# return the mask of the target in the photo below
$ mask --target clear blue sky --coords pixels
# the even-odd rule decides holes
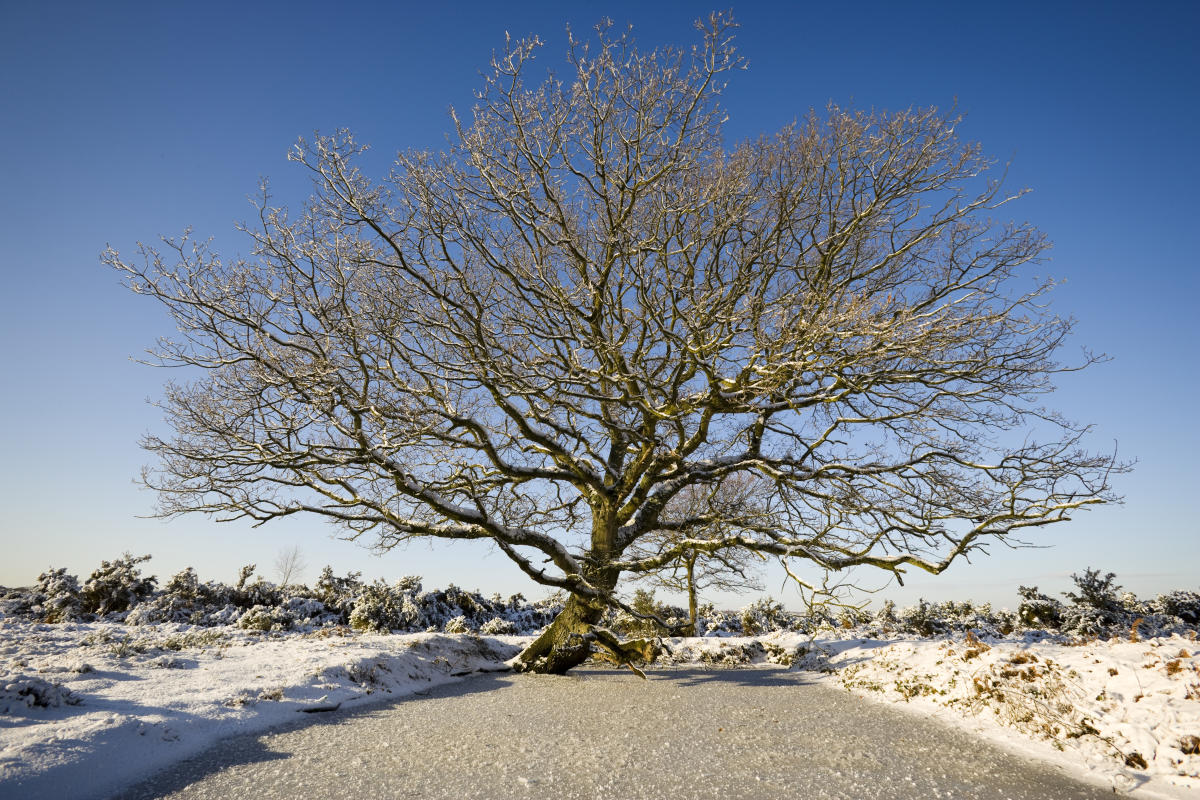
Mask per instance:
[[[153,554],[152,570],[163,577],[191,564],[206,578],[232,580],[239,565],[256,561],[267,573],[279,549],[299,543],[310,563],[307,579],[324,563],[373,576],[425,575],[427,586],[453,583],[485,591],[542,593],[486,545],[436,543],[374,557],[355,545],[333,540],[323,523],[292,518],[260,529],[193,518],[166,522],[144,519],[155,499],[133,482],[147,456],[135,444],[142,432],[164,430],[158,410],[147,404],[168,374],[129,361],[169,328],[158,307],[129,293],[97,258],[107,243],[129,254],[137,242],[192,227],[228,256],[246,248],[232,224],[247,217],[259,175],[271,177],[278,198],[298,205],[308,192],[303,176],[284,157],[296,137],[346,126],[381,153],[443,145],[449,105],[467,109],[491,50],[503,44],[505,31],[543,37],[542,63],[561,66],[565,24],[584,32],[602,16],[633,25],[643,47],[694,42],[691,21],[714,7],[695,3],[536,3],[91,3],[0,3],[0,331],[4,360],[0,413],[0,585],[23,585],[52,564],[82,574],[124,551]],[[1047,549],[1007,551],[885,593],[899,602],[972,598],[1013,606],[1018,583],[1062,591],[1070,573],[1090,565],[1117,572],[1120,583],[1144,596],[1171,588],[1200,589],[1200,516],[1197,499],[1198,301],[1200,73],[1200,3],[872,3],[741,2],[733,8],[749,70],[735,76],[726,97],[733,139],[769,131],[826,102],[878,108],[957,104],[969,114],[960,131],[1010,167],[1009,186],[1034,189],[1011,212],[1038,225],[1056,244],[1046,272],[1067,281],[1055,297],[1056,310],[1079,317],[1077,344],[1108,353],[1114,361],[1064,381],[1052,404],[1074,418],[1095,423],[1094,449],[1112,448],[1140,463],[1118,483],[1126,504],[1087,513],[1037,535]],[[773,571],[767,591],[793,603]]]

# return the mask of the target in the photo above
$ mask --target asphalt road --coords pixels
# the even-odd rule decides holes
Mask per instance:
[[[305,717],[294,725],[265,734],[231,738],[215,748],[117,796],[121,800],[152,798],[290,800],[309,798],[607,798],[611,799],[764,798],[1004,798],[1009,800],[1111,798],[1111,789],[1077,783],[1054,769],[1013,756],[958,730],[806,681],[804,673],[772,669],[653,671],[646,682],[627,672],[587,668],[564,677],[502,674],[484,675],[386,705]]]

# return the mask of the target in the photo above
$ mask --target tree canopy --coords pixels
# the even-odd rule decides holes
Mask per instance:
[[[1046,307],[1052,282],[1027,276],[1049,246],[1036,227],[995,217],[1018,193],[1005,193],[981,147],[958,138],[959,116],[923,108],[883,114],[830,107],[757,139],[726,143],[720,99],[728,73],[741,67],[729,18],[717,14],[698,25],[701,41],[691,48],[639,51],[631,35],[603,23],[588,42],[571,38],[568,75],[530,81],[538,40],[512,41],[496,56],[469,119],[454,114],[455,137],[446,152],[401,152],[385,178],[370,179],[357,164],[364,148],[347,131],[297,144],[289,157],[312,173],[314,194],[295,215],[262,190],[248,258],[227,260],[187,235],[128,260],[110,248],[104,260],[172,313],[180,335],[158,343],[159,363],[204,368],[201,378],[167,385],[164,407],[175,434],[143,442],[159,459],[144,477],[160,493],[162,514],[195,512],[264,522],[301,512],[321,515],[382,549],[423,537],[490,540],[536,582],[572,593],[564,614],[521,658],[526,667],[560,672],[581,661],[591,645],[621,646],[594,625],[617,597],[619,575],[657,570],[687,552],[753,551],[834,572],[865,564],[898,575],[911,567],[938,574],[957,558],[1110,498],[1114,458],[1082,449],[1086,430],[1041,405],[1056,374],[1088,365],[1055,359],[1073,324]],[[691,503],[692,514],[665,513],[677,496],[744,475],[770,486],[769,507]],[[671,545],[647,550],[633,545],[666,532]]]

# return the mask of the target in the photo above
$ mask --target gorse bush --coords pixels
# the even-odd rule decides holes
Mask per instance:
[[[81,609],[83,613],[99,616],[127,611],[154,592],[157,579],[153,576],[143,577],[138,565],[150,560],[151,556],[132,557],[128,552],[113,561],[103,561],[83,585],[79,593]]]
[[[1021,623],[1027,628],[1045,628],[1056,629],[1061,626],[1063,617],[1063,605],[1058,601],[1039,592],[1037,587],[1020,586],[1018,590],[1021,602],[1018,608],[1018,615]]]
[[[754,635],[779,630],[785,630],[790,627],[787,613],[781,604],[768,596],[754,601],[741,612],[740,619],[744,635]]]
[[[358,631],[376,633],[434,631],[491,635],[533,634],[543,628],[561,611],[566,599],[562,592],[532,603],[522,595],[488,597],[453,586],[425,591],[420,576],[405,576],[389,584],[381,579],[365,584],[357,571],[338,576],[326,566],[312,587],[301,585],[278,586],[256,575],[253,563],[240,569],[234,585],[201,580],[192,567],[176,573],[158,590],[156,578],[143,576],[140,567],[149,557],[124,556],[104,563],[83,583],[61,568],[44,571],[29,590],[0,590],[0,609],[6,614],[49,623],[106,620],[134,625],[172,623],[202,626],[232,626],[263,633],[347,625]],[[1068,637],[1127,636],[1135,619],[1143,636],[1193,632],[1200,623],[1200,593],[1175,590],[1145,602],[1120,589],[1115,575],[1090,568],[1072,577],[1075,589],[1064,593],[1065,602],[1049,597],[1034,587],[1020,586],[1018,611],[994,610],[987,603],[922,601],[904,609],[887,600],[874,614],[853,607],[811,614],[789,611],[771,597],[760,598],[739,611],[722,611],[707,603],[698,607],[697,634],[703,636],[749,636],[781,631],[813,633],[837,631],[856,636],[886,636],[898,633],[926,637],[973,631],[976,635],[1001,637],[1033,630]],[[687,610],[658,601],[653,590],[637,589],[627,603],[637,615],[621,611],[608,613],[601,623],[623,637],[667,636],[687,623]]]
[[[499,617],[495,617],[480,627],[479,634],[490,636],[505,635],[512,635],[518,633],[517,626],[509,620]]]
[[[203,618],[204,609],[216,605],[224,605],[228,602],[227,591],[223,595],[219,586],[201,583],[194,569],[189,567],[170,578],[162,592],[133,609],[126,621],[132,624],[151,624],[160,622],[191,623]]]
[[[33,606],[35,616],[40,616],[45,622],[54,623],[75,620],[81,615],[81,602],[79,581],[76,576],[67,574],[65,568],[51,569],[38,576],[35,592],[39,599],[35,600]]]
[[[925,637],[929,637],[947,632],[947,627],[938,616],[936,606],[931,606],[925,599],[920,599],[917,605],[903,610],[899,616],[899,623],[902,628]]]
[[[77,705],[82,702],[81,698],[61,683],[48,681],[41,677],[21,674],[14,674],[0,678],[0,714],[7,714],[15,707],[35,708],[54,708],[63,705]]]
[[[1111,625],[1121,621],[1123,615],[1129,612],[1123,605],[1118,593],[1120,586],[1115,584],[1115,574],[1110,572],[1101,577],[1099,570],[1087,568],[1082,575],[1072,574],[1072,579],[1078,589],[1078,593],[1072,592],[1063,593],[1078,609],[1089,609],[1095,613],[1091,616],[1105,625]]]
[[[473,631],[509,634],[530,634],[546,626],[561,610],[566,599],[560,594],[531,604],[521,595],[487,597],[452,586],[442,590],[424,591],[420,576],[404,576],[390,585],[382,580],[364,584],[357,571],[339,577],[327,566],[312,587],[296,584],[281,587],[256,575],[254,563],[240,568],[234,585],[202,581],[191,567],[172,576],[161,589],[156,589],[157,578],[142,576],[139,566],[150,558],[125,555],[113,562],[105,561],[81,587],[78,578],[61,568],[43,572],[32,589],[0,590],[0,610],[7,614],[49,623],[99,620],[122,621],[130,625],[170,623],[210,626],[231,625],[258,632],[313,629],[326,626],[349,625],[362,632]]]
[[[394,630],[410,630],[423,629],[421,623],[422,613],[412,601],[411,593],[398,582],[392,587],[381,581],[362,587],[353,603],[348,623],[357,630],[365,631],[386,632]]]
[[[1036,587],[1020,587],[1022,602],[1018,611],[1019,621],[1024,627],[1041,629],[1074,637],[1090,638],[1117,635],[1128,631],[1136,619],[1143,634],[1158,635],[1195,627],[1200,621],[1200,595],[1186,591],[1176,591],[1160,595],[1152,601],[1142,601],[1130,592],[1121,593],[1113,572],[1102,574],[1099,570],[1088,568],[1081,574],[1071,575],[1076,590],[1062,593],[1069,602],[1063,603],[1040,593]]]
[[[1188,624],[1193,625],[1200,625],[1200,593],[1185,591],[1174,591],[1157,596],[1149,605],[1155,613],[1176,617]]]
[[[323,603],[326,609],[341,616],[343,622],[348,621],[358,596],[364,585],[359,579],[361,572],[351,572],[343,577],[335,576],[330,566],[325,566],[322,571],[315,586],[314,596]]]

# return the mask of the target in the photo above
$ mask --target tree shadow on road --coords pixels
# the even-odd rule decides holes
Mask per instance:
[[[677,682],[683,686],[717,685],[733,685],[750,687],[791,686],[814,684],[818,682],[814,674],[781,666],[744,665],[735,667],[696,667],[692,666],[678,667],[654,667],[646,670],[646,680],[655,681],[665,680]],[[643,680],[631,672],[617,669],[587,667],[572,673],[585,679],[589,676],[604,677],[624,676],[633,681]]]

